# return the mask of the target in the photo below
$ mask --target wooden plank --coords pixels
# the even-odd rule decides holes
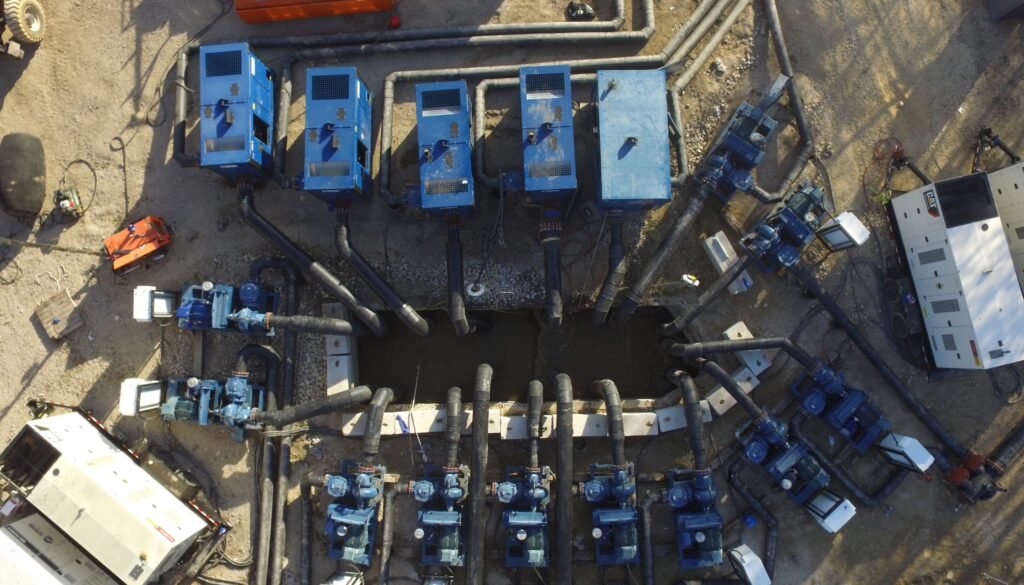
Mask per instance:
[[[62,291],[50,297],[37,306],[34,313],[49,336],[54,340],[58,340],[78,329],[84,324],[80,316],[76,311],[77,306],[68,291]]]

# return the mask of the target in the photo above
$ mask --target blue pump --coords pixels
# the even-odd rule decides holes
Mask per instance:
[[[447,467],[438,465],[427,465],[424,469],[423,477],[411,485],[410,491],[416,501],[422,504],[417,514],[417,528],[414,535],[421,543],[421,558],[423,566],[437,566],[458,567],[464,565],[466,545],[463,526],[463,504],[466,498],[469,472],[466,466]]]
[[[385,467],[380,465],[365,467],[355,461],[344,461],[340,474],[327,475],[325,487],[328,494],[336,500],[328,506],[324,530],[328,540],[327,556],[334,560],[341,560],[368,567],[372,565],[373,555],[378,522],[378,508],[383,497]]]
[[[583,494],[587,502],[592,505],[592,535],[595,540],[596,552],[596,559],[598,566],[629,564],[639,563],[638,515],[635,503],[636,486],[633,465],[617,466],[610,464],[593,464],[590,469],[590,479],[583,484]]]
[[[505,478],[493,488],[498,501],[506,505],[506,509],[503,515],[503,522],[506,529],[505,564],[509,568],[547,567],[550,559],[550,544],[548,534],[549,519],[547,509],[550,502],[550,488],[554,475],[548,466],[537,469],[511,467],[506,470]]]

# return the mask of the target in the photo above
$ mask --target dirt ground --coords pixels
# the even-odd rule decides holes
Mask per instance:
[[[249,26],[217,2],[48,0],[48,39],[19,62],[5,57],[0,69],[0,129],[37,134],[46,145],[47,191],[56,189],[68,162],[85,158],[95,169],[99,187],[84,219],[68,227],[40,221],[30,226],[0,214],[0,236],[89,248],[130,219],[156,213],[175,225],[179,239],[165,263],[118,279],[88,256],[7,248],[0,264],[0,439],[6,442],[30,416],[24,404],[31,396],[85,406],[129,438],[145,434],[161,445],[172,444],[159,420],[117,419],[117,394],[121,379],[189,373],[191,338],[174,327],[137,324],[131,320],[131,289],[145,283],[169,291],[199,280],[241,283],[252,260],[273,251],[239,219],[235,192],[207,171],[180,168],[170,157],[170,71],[178,47],[206,28],[204,41],[335,31],[384,29],[385,15]],[[877,141],[894,136],[935,180],[968,171],[974,134],[989,125],[1009,144],[1024,148],[1024,117],[1019,116],[1024,85],[1024,37],[1019,19],[992,24],[981,2],[962,0],[809,0],[778,3],[796,76],[814,130],[821,164],[807,167],[806,177],[828,183],[838,209],[854,209],[882,230],[878,207],[864,196],[861,182]],[[759,470],[747,470],[746,480],[771,508],[781,523],[776,584],[1024,584],[1024,473],[1020,464],[1001,480],[1010,491],[971,508],[960,505],[939,477],[912,477],[879,509],[862,508],[840,535],[828,536],[782,494],[766,488]],[[486,284],[490,293],[469,308],[508,311],[540,307],[543,299],[536,210],[504,200],[504,221],[497,223],[500,200],[484,195],[464,234],[467,276]],[[936,383],[901,360],[870,320],[877,310],[871,282],[855,271],[839,300],[862,322],[876,346],[957,438],[985,454],[1023,419],[1021,409],[996,394],[986,373],[964,374]],[[755,0],[714,55],[725,74],[700,73],[685,94],[683,111],[689,158],[695,162],[739,101],[768,86],[778,70],[760,2]],[[395,212],[375,198],[354,210],[355,244],[417,308],[443,308],[444,225],[412,212]],[[520,322],[480,340],[482,348],[436,358],[431,384],[471,386],[475,355],[520,359],[513,348],[529,342],[533,375],[547,377],[560,367],[573,368],[579,390],[624,366],[663,368],[660,359],[636,358],[628,350],[606,362],[567,356],[574,338],[587,349],[600,342],[581,328],[573,335],[544,340],[537,328]],[[656,0],[657,31],[645,46],[512,47],[499,50],[440,51],[362,58],[352,62],[379,96],[384,76],[393,70],[533,62],[657,52],[691,12],[696,0]],[[253,442],[234,444],[222,429],[178,426],[175,436],[218,481],[221,512],[237,527],[229,539],[228,554],[244,558],[248,547]],[[720,301],[696,325],[709,339],[740,318],[759,336],[788,335],[813,305],[775,275],[757,272],[752,291]],[[405,27],[560,20],[562,0],[403,0],[399,11]],[[256,194],[261,210],[315,256],[333,266],[364,300],[373,298],[337,261],[332,242],[333,217],[310,195],[269,185]],[[837,364],[854,385],[872,393],[901,432],[934,442],[862,358],[819,318],[802,332],[800,343]],[[576,215],[565,225],[565,285],[569,310],[582,310],[604,276],[607,233]],[[496,92],[488,98],[488,168],[518,165],[516,92]],[[354,440],[302,440],[296,444],[289,519],[290,535],[298,531],[298,478],[307,471],[327,471],[360,449]],[[675,255],[651,294],[662,304],[690,303],[699,292],[680,285],[679,276],[692,271],[709,283],[715,274],[692,237]],[[410,83],[397,88],[392,186],[415,181],[415,122]],[[86,325],[60,342],[52,342],[31,314],[40,300],[61,289],[71,292]],[[686,190],[670,205],[628,223],[626,235],[634,265],[645,259],[689,198]],[[642,471],[657,471],[690,458],[687,442],[679,433],[628,443],[629,453]],[[318,337],[300,337],[300,397],[323,394],[325,352]],[[728,545],[743,541],[762,551],[762,528],[744,528],[722,473],[718,476]],[[758,173],[759,183],[774,188],[798,141],[789,118],[787,123]],[[395,580],[414,577],[413,506],[405,502],[396,532]],[[418,367],[386,368],[386,346],[376,342],[368,369],[389,379],[363,378],[362,383],[412,389]],[[731,454],[731,436],[744,417],[736,409],[710,425],[713,461],[722,462]],[[763,405],[781,405],[796,371],[791,364],[779,368],[754,394]],[[206,376],[227,373],[231,356],[247,339],[224,334],[208,350]],[[395,330],[396,360],[423,363],[435,338],[416,341]],[[387,441],[382,458],[398,473],[411,473],[412,443]],[[887,471],[872,457],[850,463],[854,475],[868,486],[880,485]],[[828,289],[837,286],[850,258],[834,254],[818,266]],[[717,204],[709,205],[694,230],[694,236],[728,228]],[[302,133],[304,82],[298,81],[290,121],[291,143]],[[581,133],[593,120],[583,91],[576,119],[579,151],[591,152]],[[634,395],[658,395],[661,372],[628,377],[651,388],[626,388]],[[653,338],[653,319],[639,319],[628,334],[643,349]],[[513,388],[498,367],[495,385],[515,397],[531,366],[519,365]],[[607,455],[594,441],[580,447],[576,471]],[[517,456],[521,446],[495,444],[492,473]],[[495,558],[487,583],[533,582],[535,574],[507,577]],[[298,538],[290,539],[285,583],[297,583]],[[324,295],[314,287],[305,287],[302,312],[316,314]],[[77,164],[66,177],[87,194],[93,177]],[[660,583],[681,582],[672,558],[658,565]],[[581,154],[582,196],[592,194],[590,155]],[[674,539],[668,523],[655,524],[659,552]],[[219,566],[210,575],[245,582],[244,572]],[[747,217],[753,204],[738,199],[729,216]],[[278,67],[285,51],[260,51],[270,66]],[[877,259],[873,241],[849,254]],[[318,560],[315,578],[325,579],[334,565]],[[634,26],[637,2],[627,2],[627,27]],[[596,1],[599,18],[609,18],[611,2]],[[593,582],[597,574],[580,566],[578,582]],[[289,169],[297,168],[301,149],[289,149]],[[447,340],[449,327],[443,315],[433,323]],[[426,438],[427,454],[441,452],[437,438]],[[554,461],[554,445],[544,445],[541,459]],[[630,576],[608,573],[607,582],[630,582]],[[505,246],[490,236],[500,224]]]

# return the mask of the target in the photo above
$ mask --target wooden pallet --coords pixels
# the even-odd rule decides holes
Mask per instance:
[[[55,340],[59,340],[77,329],[83,325],[83,321],[76,310],[77,306],[68,291],[62,291],[50,297],[37,306],[34,313],[50,337]]]

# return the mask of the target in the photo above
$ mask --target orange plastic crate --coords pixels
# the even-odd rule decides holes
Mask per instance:
[[[393,11],[396,0],[235,0],[235,10],[246,23],[260,23],[360,13]]]

